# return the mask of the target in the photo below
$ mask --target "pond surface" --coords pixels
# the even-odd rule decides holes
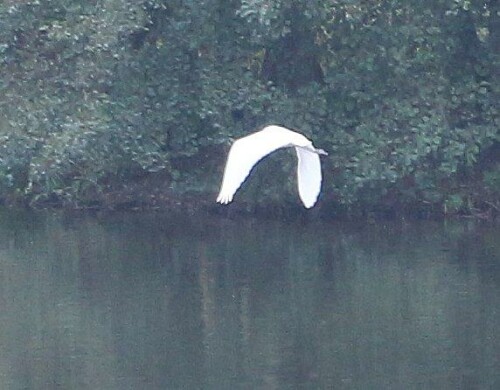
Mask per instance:
[[[75,214],[0,211],[0,381],[2,389],[448,389],[499,389],[500,385],[500,228],[471,222],[382,223],[368,226],[314,221],[274,221],[230,219],[204,215],[185,216],[158,213],[136,214]]]

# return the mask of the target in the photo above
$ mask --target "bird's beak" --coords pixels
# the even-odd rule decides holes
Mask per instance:
[[[319,155],[328,155],[328,154],[325,150],[321,149],[316,149],[316,153]]]

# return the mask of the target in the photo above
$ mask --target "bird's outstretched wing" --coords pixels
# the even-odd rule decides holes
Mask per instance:
[[[309,208],[313,207],[316,202],[321,189],[321,185],[322,179],[320,158],[318,154],[300,147],[295,147],[298,159],[297,175],[299,195],[305,207]]]
[[[264,157],[274,151],[280,148],[290,146],[291,144],[289,136],[286,131],[281,130],[275,132],[268,128],[239,139],[234,142],[229,152],[224,173],[221,189],[216,201],[223,204],[231,202],[235,193],[248,176],[252,168]],[[296,133],[286,130],[290,133]]]

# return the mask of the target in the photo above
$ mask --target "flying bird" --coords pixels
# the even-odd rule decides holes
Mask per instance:
[[[317,200],[321,187],[322,175],[319,155],[328,155],[324,150],[315,148],[310,140],[301,134],[281,126],[271,125],[265,127],[261,130],[236,140],[230,148],[224,172],[221,189],[216,201],[222,204],[227,204],[232,201],[235,193],[248,176],[253,167],[263,158],[277,149],[288,147],[294,147],[298,157],[297,176],[299,196],[306,208],[312,208]]]

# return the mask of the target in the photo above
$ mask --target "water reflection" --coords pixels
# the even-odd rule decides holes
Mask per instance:
[[[233,389],[344,388],[348,389],[427,388],[500,388],[500,311],[500,230],[496,227],[459,223],[387,224],[375,227],[313,222],[274,222],[258,220],[232,220],[209,217],[155,214],[74,215],[4,211],[0,214],[0,381],[5,389]]]

